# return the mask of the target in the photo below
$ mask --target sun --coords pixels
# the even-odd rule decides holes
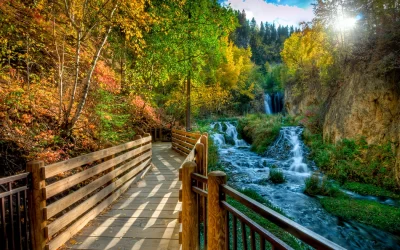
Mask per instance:
[[[336,30],[341,31],[347,31],[352,30],[355,26],[357,22],[357,20],[356,18],[352,18],[338,17],[335,21],[334,25]]]
[[[336,30],[340,32],[345,32],[351,30],[356,26],[357,20],[355,17],[352,17],[347,14],[340,5],[339,7],[338,5],[336,13],[336,17],[331,21],[333,21],[333,25]]]

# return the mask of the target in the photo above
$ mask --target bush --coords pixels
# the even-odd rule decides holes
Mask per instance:
[[[400,192],[400,186],[396,183],[394,167],[396,159],[390,143],[379,145],[368,145],[363,137],[356,140],[345,139],[334,144],[324,142],[321,134],[314,134],[304,133],[304,137],[305,143],[311,148],[310,158],[312,158],[318,166],[327,176],[336,180],[343,184],[346,182],[355,182],[372,185],[396,192]]]
[[[293,123],[292,119],[290,118],[283,119],[283,116],[279,114],[277,115],[255,114],[251,114],[239,120],[238,127],[238,131],[242,138],[249,143],[252,144],[251,150],[259,154],[261,154],[265,152],[268,146],[272,144],[278,136],[280,130],[282,126],[292,125]]]
[[[280,169],[272,168],[271,167],[269,175],[269,179],[272,183],[276,184],[280,184],[285,182],[286,180],[283,173]]]
[[[223,171],[223,166],[219,162],[218,153],[218,149],[216,145],[214,143],[211,137],[208,137],[208,172],[220,170],[221,171]]]
[[[315,196],[320,195],[324,196],[337,197],[342,197],[346,196],[345,194],[340,191],[338,187],[335,186],[328,181],[326,177],[322,178],[322,180],[320,179],[319,174],[318,172],[314,172],[310,177],[305,180],[305,188],[304,193],[308,195]]]

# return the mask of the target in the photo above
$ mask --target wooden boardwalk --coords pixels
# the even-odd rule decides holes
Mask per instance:
[[[150,250],[154,249],[161,250],[174,250],[180,248],[178,237],[179,232],[178,213],[181,207],[179,200],[179,190],[181,185],[178,179],[178,170],[185,157],[171,150],[171,143],[153,143],[153,162],[154,166],[145,177],[144,179],[133,185],[106,211],[92,221],[74,237],[67,242],[66,249],[119,249]]]

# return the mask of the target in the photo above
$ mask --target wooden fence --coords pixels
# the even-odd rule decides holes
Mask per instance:
[[[228,186],[225,172],[214,171],[207,174],[207,143],[203,143],[207,136],[180,131],[174,131],[173,136],[180,135],[179,140],[184,141],[184,136],[190,139],[191,149],[188,141],[185,141],[184,147],[190,149],[184,162],[181,167],[179,174],[182,185],[182,211],[179,216],[181,224],[180,241],[183,250],[190,250],[207,249],[211,250],[234,249],[258,249],[263,250],[268,248],[277,249],[292,249],[291,247],[243,213],[231,205],[226,201],[228,197],[240,203],[258,215],[265,218],[308,245],[316,249],[345,249],[302,226]],[[173,137],[172,147],[178,147]],[[180,142],[178,151],[182,149],[182,142]],[[193,138],[199,138],[194,144]]]
[[[152,154],[151,136],[147,134],[144,138],[138,137],[134,141],[85,155],[65,161],[45,166],[42,161],[36,161],[28,164],[27,170],[32,176],[32,191],[30,195],[30,209],[32,244],[34,250],[45,249],[51,250],[57,249],[61,246],[119,197],[133,182],[141,177],[140,172],[145,172],[150,168]]]

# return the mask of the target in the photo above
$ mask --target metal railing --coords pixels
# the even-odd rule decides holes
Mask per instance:
[[[28,178],[29,172],[20,174],[0,179],[0,231],[1,229],[0,238],[0,249],[31,249],[30,245],[29,232],[28,200],[27,194],[28,186]]]

